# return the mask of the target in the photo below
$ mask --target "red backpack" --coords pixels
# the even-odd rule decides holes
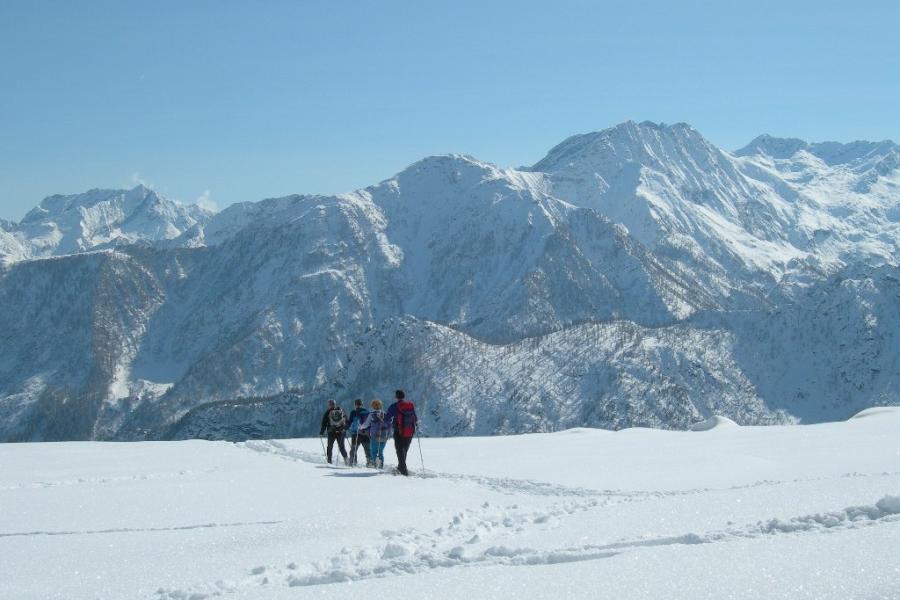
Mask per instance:
[[[415,411],[415,407],[413,403],[407,400],[398,401],[395,422],[395,428],[401,437],[410,438],[415,435],[417,419]]]

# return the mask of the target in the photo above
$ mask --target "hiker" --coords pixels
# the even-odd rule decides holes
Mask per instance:
[[[387,420],[383,409],[383,405],[381,401],[377,399],[373,399],[371,403],[371,410],[365,420],[359,428],[358,432],[365,432],[369,438],[369,450],[367,463],[366,467],[383,468],[384,462],[383,450],[390,436],[391,428],[390,424]]]
[[[360,427],[369,415],[369,410],[364,407],[362,399],[356,399],[354,402],[354,407],[349,416],[349,420],[348,432],[350,436],[351,442],[349,454],[349,463],[353,466],[357,464],[358,448],[362,446],[366,459],[367,466],[371,463],[369,443],[369,436],[367,431],[360,431]]]
[[[320,436],[328,433],[326,458],[328,463],[332,464],[332,454],[335,441],[337,440],[339,451],[346,465],[348,457],[344,444],[344,431],[346,424],[346,418],[343,410],[338,406],[334,400],[328,400],[327,409],[322,418],[320,432]]]
[[[396,400],[389,408],[386,414],[386,418],[393,423],[394,442],[398,460],[398,472],[407,477],[408,473],[406,462],[407,454],[413,438],[416,432],[417,418],[414,404],[405,398],[404,390],[396,390],[395,395]]]

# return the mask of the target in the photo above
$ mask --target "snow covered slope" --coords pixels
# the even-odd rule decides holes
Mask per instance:
[[[847,144],[832,142],[808,144],[799,140],[784,140],[762,135],[737,153],[740,169],[746,174],[771,186],[794,205],[794,219],[791,225],[794,245],[809,252],[830,271],[837,265],[862,261],[873,265],[888,264],[896,266],[900,236],[900,148],[892,142],[855,142]]]
[[[732,358],[734,338],[724,331],[692,329],[681,325],[664,328],[641,328],[628,321],[583,325],[505,345],[486,344],[453,329],[421,321],[397,320],[366,332],[344,361],[344,368],[328,384],[308,393],[215,402],[197,406],[162,436],[177,439],[195,438],[241,440],[250,438],[287,437],[299,432],[316,431],[326,399],[345,396],[348,390],[360,397],[390,398],[398,380],[405,383],[420,408],[424,431],[447,435],[548,431],[581,425],[621,428],[655,423],[683,429],[715,413],[732,415],[740,421],[763,424],[793,422],[787,411],[768,408]]]
[[[387,396],[397,387],[407,387],[428,406],[428,426],[442,434],[550,431],[577,425],[687,427],[717,412],[743,425],[840,419],[872,404],[900,404],[897,243],[900,238],[900,169],[897,146],[889,142],[841,144],[760,138],[734,154],[719,149],[686,124],[630,123],[567,139],[530,169],[503,169],[465,155],[428,157],[375,186],[337,196],[294,196],[237,204],[213,216],[165,201],[148,189],[48,198],[19,225],[4,224],[0,244],[8,259],[0,267],[0,343],[0,440],[125,439],[299,435],[313,432],[315,409],[326,397]],[[65,257],[21,260],[51,252]]]
[[[162,302],[161,291],[146,269],[128,256],[114,251],[102,251],[82,255],[25,261],[14,265],[2,279],[0,292],[0,345],[5,349],[0,356],[0,393],[4,394],[0,408],[0,437],[5,440],[65,439],[91,439],[104,436],[97,415],[106,408],[109,398],[128,397],[129,369],[149,316]]]
[[[793,246],[786,230],[792,221],[793,206],[772,188],[744,175],[733,157],[713,145],[687,124],[659,125],[648,122],[637,124],[629,121],[611,129],[572,137],[554,148],[530,170],[548,173],[552,193],[583,206],[592,207],[625,226],[633,237],[658,251],[682,258],[696,269],[695,274],[725,296],[751,273],[760,270],[778,274],[790,260],[803,257],[804,253]]]
[[[791,275],[800,266],[822,268],[830,272],[856,262],[897,265],[900,211],[900,148],[892,142],[814,143],[761,136],[734,154],[718,149],[687,124],[663,125],[627,122],[604,131],[570,137],[530,169],[548,174],[550,192],[575,204],[593,207],[628,228],[628,233],[660,253],[677,255],[700,270],[712,269],[716,276],[706,281],[724,293],[756,280],[763,272],[776,282]]]
[[[737,427],[722,419],[707,431],[689,432],[631,429],[613,432],[580,428],[549,434],[422,440],[423,473],[417,445],[410,456],[415,476],[407,479],[364,469],[333,468],[324,464],[320,444],[315,439],[263,440],[238,443],[191,441],[187,442],[0,444],[0,572],[3,596],[20,600],[120,598],[158,600],[343,598],[360,595],[397,598],[507,597],[714,600],[896,598],[900,593],[896,550],[900,529],[900,412],[895,408],[871,411],[846,422],[794,427]],[[395,460],[390,444],[385,453],[389,467]]]
[[[7,265],[25,258],[25,251],[21,244],[14,234],[10,231],[0,228],[0,266]]]

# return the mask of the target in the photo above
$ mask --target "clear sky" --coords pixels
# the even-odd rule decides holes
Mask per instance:
[[[379,182],[426,155],[459,151],[504,166],[531,164],[568,135],[602,129],[628,119],[691,123],[714,143],[733,150],[763,132],[812,140],[900,139],[900,1],[604,2],[551,1],[259,1],[51,2],[4,0],[0,4],[0,217],[18,220],[44,196],[103,187],[132,187],[141,180],[175,199],[192,203],[202,196],[223,207],[230,203],[296,193],[337,193]]]

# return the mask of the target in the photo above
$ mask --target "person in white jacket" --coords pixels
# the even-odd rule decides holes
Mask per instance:
[[[391,436],[392,428],[390,421],[386,418],[382,402],[375,398],[371,403],[371,411],[359,428],[359,433],[366,432],[369,437],[369,460],[366,467],[383,468],[384,462],[384,457],[383,453],[385,445]]]

